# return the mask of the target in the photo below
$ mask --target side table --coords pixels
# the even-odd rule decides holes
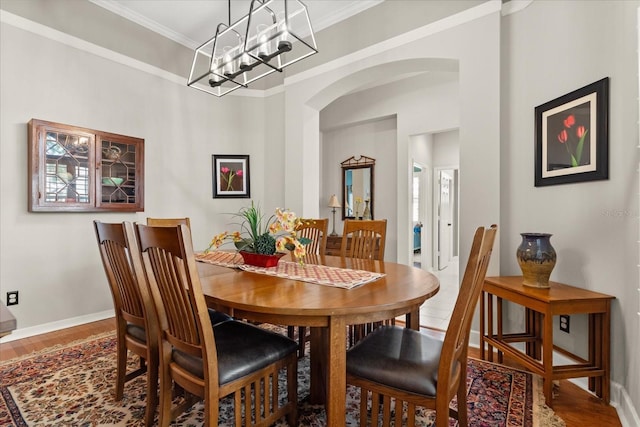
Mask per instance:
[[[500,277],[486,277],[484,284],[480,304],[480,347],[482,359],[492,361],[494,357],[494,347],[497,351],[498,362],[502,364],[503,354],[507,354],[544,379],[544,393],[547,405],[552,406],[552,380],[582,377],[589,377],[589,390],[595,392],[605,403],[609,403],[610,393],[610,325],[612,296],[551,281],[549,288],[536,288],[522,285],[523,276],[502,276]],[[576,363],[575,364],[558,366],[553,366],[553,316],[558,314],[589,314],[588,349],[588,359],[586,360],[566,350],[561,351]],[[506,300],[525,307],[525,332],[503,334],[502,300]],[[524,343],[524,351],[520,351],[512,343]],[[496,326],[494,330],[494,306],[496,306]]]

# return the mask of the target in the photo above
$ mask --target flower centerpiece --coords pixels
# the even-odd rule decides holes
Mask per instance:
[[[305,245],[311,240],[297,235],[296,228],[303,222],[292,211],[277,208],[274,215],[265,220],[260,208],[252,202],[250,206],[241,208],[239,212],[231,215],[242,220],[239,224],[241,230],[230,233],[226,231],[214,236],[205,252],[218,248],[230,239],[242,256],[246,264],[268,267],[277,265],[278,259],[288,251],[292,251],[295,257],[301,264],[306,253]]]

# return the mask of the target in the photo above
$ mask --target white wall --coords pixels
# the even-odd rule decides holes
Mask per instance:
[[[357,158],[362,155],[376,159],[374,170],[374,219],[387,219],[387,235],[385,247],[385,260],[395,261],[397,242],[395,231],[397,222],[397,211],[394,204],[387,201],[394,199],[396,188],[396,175],[395,171],[396,159],[396,118],[385,119],[353,125],[323,132],[322,139],[323,179],[323,188],[327,190],[321,199],[320,216],[333,219],[327,206],[330,195],[335,193],[342,201],[342,170],[340,166],[341,162],[353,156]],[[344,225],[341,213],[338,209],[336,213],[336,232],[340,235]]]
[[[449,131],[440,132],[433,135],[433,146],[434,166],[443,168],[446,167],[456,168],[459,166],[460,156],[460,149],[459,132],[458,129]]]
[[[402,134],[413,141],[409,152],[411,157],[422,162],[426,166],[430,166],[433,161],[426,153],[421,153],[414,135],[432,133],[457,126],[459,122],[459,108],[458,97],[459,89],[457,72],[434,72],[427,73],[344,96],[336,100],[323,109],[320,114],[320,129],[351,128],[352,132],[371,128],[353,127],[349,124],[366,122],[392,116],[396,125],[393,141],[393,155],[386,159],[382,159],[378,156],[370,156],[376,158],[376,217],[381,218],[379,211],[381,205],[388,213],[385,217],[389,219],[387,237],[392,244],[387,246],[385,257],[389,260],[397,260],[401,251],[407,260],[412,247],[397,248],[397,240],[402,239],[406,240],[414,228],[410,219],[405,221],[406,227],[399,227],[398,220],[400,203],[410,207],[410,192],[405,201],[398,200],[396,196],[399,189],[405,187],[407,183],[398,181],[398,176],[411,172],[412,162],[398,162],[397,151],[402,144],[398,140]],[[325,184],[330,183],[333,176],[330,171],[332,165],[337,168],[341,162],[355,152],[341,159],[331,158],[324,155],[325,167],[322,179]],[[406,168],[399,174],[398,163],[406,164]],[[381,181],[394,188],[382,188],[378,186]],[[326,133],[322,151],[327,150]],[[414,147],[419,158],[414,157]],[[342,182],[338,182],[338,191]],[[379,166],[380,159],[384,164]],[[413,244],[413,239],[407,243]],[[390,165],[389,160],[395,161]],[[367,137],[363,135],[357,138]]]
[[[112,310],[112,302],[100,260],[91,221],[145,221],[147,216],[190,216],[193,228],[194,247],[204,249],[213,235],[225,229],[230,217],[222,214],[234,212],[248,200],[212,199],[211,154],[249,154],[251,158],[251,194],[257,200],[261,200],[268,184],[266,177],[281,168],[270,169],[261,159],[272,154],[266,152],[264,141],[264,103],[261,99],[230,97],[221,100],[148,73],[15,27],[3,22],[0,26],[0,190],[1,200],[0,223],[0,287],[2,291],[19,290],[20,304],[11,308],[20,329]],[[36,118],[145,138],[145,212],[139,213],[27,213],[27,121]],[[269,190],[269,205],[283,200],[282,186]]]
[[[628,396],[617,394],[618,388],[614,387],[613,396],[630,425],[638,425],[640,419],[631,417],[632,407],[640,408],[640,360],[635,352],[640,336],[638,321],[637,221],[638,109],[636,98],[638,91],[638,72],[636,20],[639,1],[553,1],[535,1],[525,9],[504,18],[502,26],[502,72],[501,155],[501,190],[502,198],[500,239],[502,247],[501,274],[520,274],[514,253],[520,241],[520,232],[535,231],[553,233],[552,243],[558,254],[558,262],[551,276],[553,280],[616,296],[612,306],[611,355],[612,380],[628,391]],[[534,107],[600,79],[610,76],[609,180],[534,188]],[[586,322],[573,315],[568,340],[575,346],[583,344],[587,335]],[[522,326],[523,320],[520,312],[508,312],[507,322]]]

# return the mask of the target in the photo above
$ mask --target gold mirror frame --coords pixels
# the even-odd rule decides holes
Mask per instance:
[[[362,217],[366,204],[367,196],[369,201],[370,219],[374,219],[374,173],[375,159],[362,155],[357,158],[354,155],[341,163],[342,173],[342,219],[354,219],[356,211],[355,200],[359,196],[362,200],[362,204],[357,206],[359,217]],[[363,184],[358,188],[353,188],[353,181],[358,175],[353,174],[359,174],[359,180]]]

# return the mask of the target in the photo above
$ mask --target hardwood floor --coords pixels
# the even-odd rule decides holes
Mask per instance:
[[[553,409],[566,423],[567,427],[588,427],[593,426],[622,427],[614,407],[606,405],[594,396],[568,381],[561,380],[557,395],[553,401]],[[115,320],[112,318],[71,328],[23,339],[0,344],[0,362],[57,345],[68,343],[115,329]],[[468,354],[472,357],[479,358],[479,350],[471,347]],[[505,364],[517,367],[519,366],[515,363],[505,359]]]

